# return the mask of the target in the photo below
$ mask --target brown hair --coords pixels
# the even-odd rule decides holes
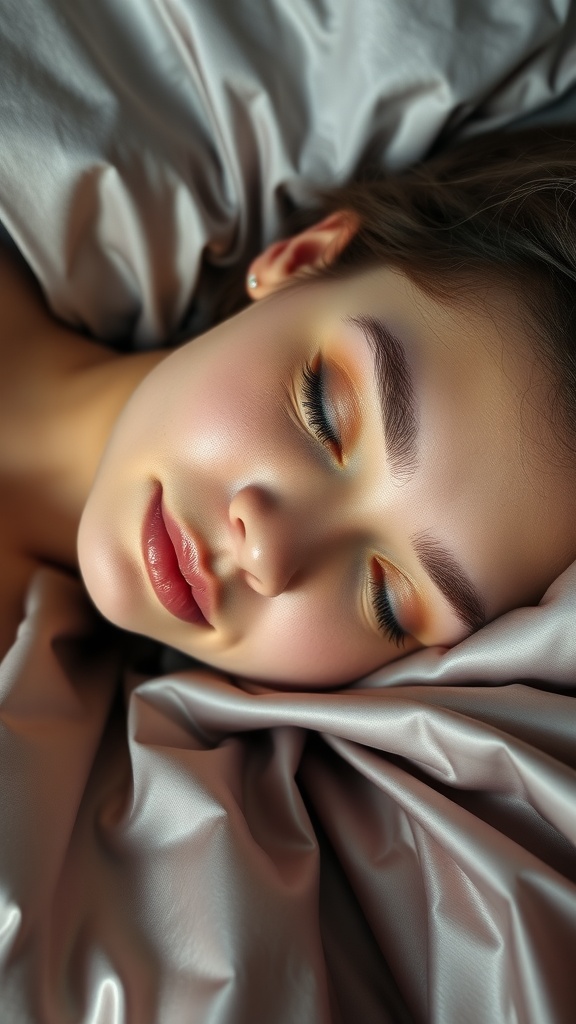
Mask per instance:
[[[340,187],[316,193],[317,209],[305,215],[308,223],[337,209],[353,210],[361,223],[358,231],[334,263],[320,270],[321,275],[340,276],[376,265],[391,265],[404,271],[416,284],[445,301],[453,301],[490,279],[509,285],[519,297],[551,387],[550,417],[562,442],[573,458],[576,448],[576,126],[569,125],[484,135],[470,140],[394,176],[368,177]]]
[[[547,375],[550,392],[549,417],[560,445],[572,461],[576,452],[576,125],[559,125],[479,135],[397,174],[370,173],[344,186],[312,191],[309,209],[297,211],[287,220],[285,235],[290,235],[338,209],[354,211],[361,226],[337,259],[317,272],[321,276],[341,277],[377,265],[390,265],[404,271],[416,284],[447,303],[472,298],[478,287],[494,279],[514,290],[525,313],[525,324]],[[230,279],[226,304],[219,310],[222,320],[247,304],[244,288],[245,268],[237,268],[237,280]]]

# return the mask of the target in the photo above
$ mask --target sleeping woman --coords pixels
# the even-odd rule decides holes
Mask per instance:
[[[11,645],[33,569],[45,562],[80,572],[92,601],[106,618],[126,630],[154,638],[224,671],[285,686],[322,687],[344,684],[422,646],[452,646],[510,608],[537,603],[556,576],[576,558],[576,128],[557,128],[478,138],[395,176],[360,182],[322,194],[298,227],[253,259],[246,276],[247,308],[177,349],[125,355],[110,351],[51,318],[32,276],[7,253],[2,256],[0,418],[1,654]]]

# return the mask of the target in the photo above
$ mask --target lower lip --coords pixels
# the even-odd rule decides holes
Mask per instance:
[[[155,593],[161,605],[177,618],[188,623],[208,624],[193,596],[191,588],[181,575],[173,546],[166,529],[162,515],[161,506],[162,488],[158,487],[155,491],[146,514],[142,537],[143,554],[149,578]]]

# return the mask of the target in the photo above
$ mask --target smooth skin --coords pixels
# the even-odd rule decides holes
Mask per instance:
[[[488,287],[481,302],[449,306],[435,301],[393,268],[376,268],[340,280],[314,279],[309,271],[332,260],[356,230],[351,216],[340,212],[289,240],[271,246],[250,266],[258,281],[249,309],[173,352],[119,357],[59,327],[49,340],[54,351],[51,399],[35,416],[53,424],[41,454],[31,449],[29,424],[20,419],[23,472],[13,499],[26,499],[27,515],[20,542],[22,554],[79,568],[93,601],[106,617],[123,628],[155,638],[226,671],[287,686],[330,687],[355,679],[422,645],[453,646],[470,631],[420,564],[414,538],[432,535],[453,553],[480,594],[489,620],[510,608],[537,601],[554,578],[576,557],[573,514],[576,474],[555,464],[553,437],[547,438],[546,390],[511,295]],[[169,514],[196,540],[218,595],[209,626],[182,622],[161,606],[149,582],[142,551],[143,523],[152,493],[160,482]],[[370,348],[352,317],[384,318],[404,344],[412,378],[418,419],[417,458],[413,473],[401,480],[392,473]],[[304,382],[306,370],[322,368],[323,408],[339,444],[322,442],[311,424]],[[381,587],[406,636],[401,645],[380,628],[372,599]],[[51,506],[50,528],[41,512]]]
[[[453,552],[480,593],[489,619],[514,606],[537,601],[554,577],[576,556],[576,540],[572,511],[576,483],[531,438],[542,439],[546,394],[510,295],[490,289],[481,305],[447,308],[419,290],[402,274],[384,267],[339,280],[311,280],[310,271],[334,258],[356,228],[350,217],[341,212],[290,240],[271,245],[250,267],[258,282],[250,309],[171,354],[147,376],[123,410],[105,452],[80,522],[79,563],[91,596],[103,613],[123,627],[150,635],[225,670],[290,686],[330,686],[359,677],[421,645],[453,645],[469,631],[416,559],[414,537],[434,536]],[[218,600],[210,628],[180,622],[160,606],[147,580],[141,549],[142,523],[155,481],[161,481],[167,510],[196,540],[218,585]],[[418,459],[410,478],[398,481],[390,469],[370,348],[350,317],[381,316],[403,338],[413,379],[418,417]],[[325,412],[341,444],[328,446],[315,436],[306,409],[305,368],[323,367]],[[401,647],[379,629],[372,602],[374,584],[384,580],[390,604],[407,637]]]

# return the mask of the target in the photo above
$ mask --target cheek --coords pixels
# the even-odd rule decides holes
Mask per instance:
[[[350,682],[381,666],[399,655],[387,648],[386,644],[362,630],[353,628],[349,615],[335,608],[333,603],[320,600],[308,602],[299,598],[291,601],[286,594],[283,599],[276,599],[239,648],[232,652],[232,660],[243,666],[237,670],[242,674],[297,685],[335,686]]]
[[[189,371],[171,382],[170,392],[162,400],[163,434],[161,456],[169,461],[182,459],[184,464],[207,470],[211,476],[221,468],[229,472],[243,472],[243,467],[256,461],[260,464],[274,450],[274,458],[281,443],[284,417],[280,416],[280,402],[278,398],[278,381],[271,373],[253,366],[248,374],[245,360],[229,359],[214,359],[209,362],[201,361],[194,375]]]

